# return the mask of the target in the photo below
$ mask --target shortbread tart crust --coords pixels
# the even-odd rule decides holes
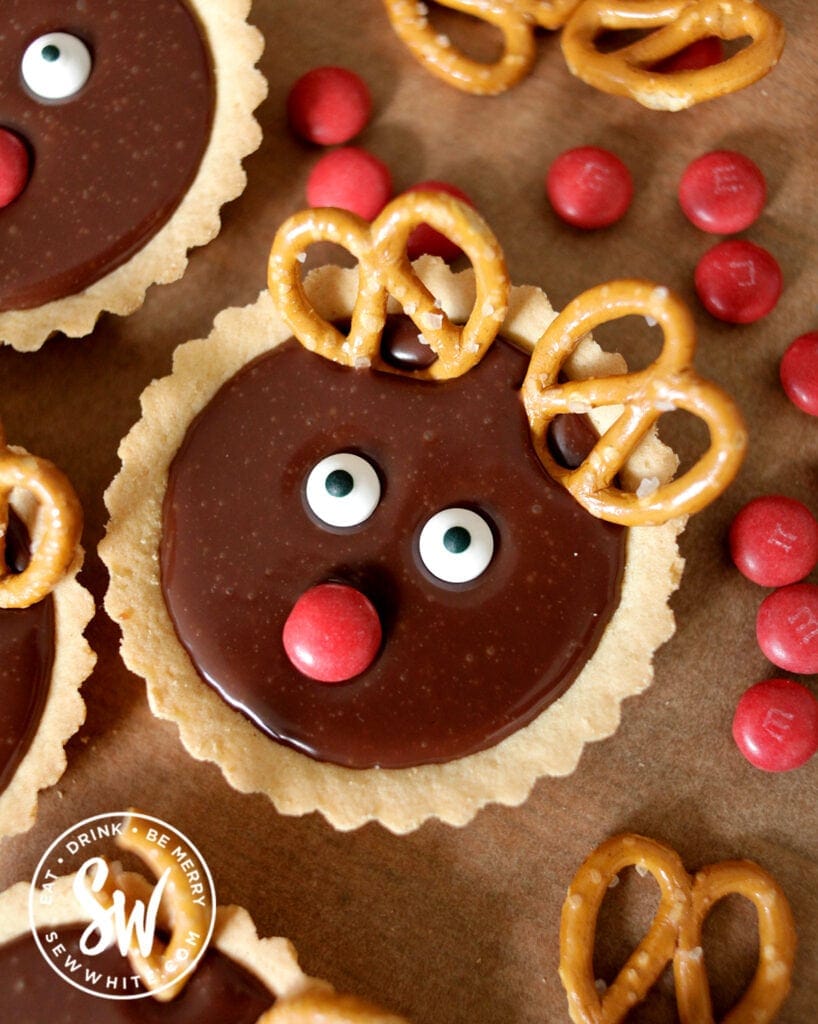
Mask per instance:
[[[36,351],[52,333],[60,331],[73,338],[89,334],[102,311],[127,316],[142,304],[149,285],[169,283],[180,278],[186,269],[189,249],[206,244],[219,234],[221,206],[242,193],[247,180],[241,161],[260,146],[262,134],[253,112],[267,94],[267,82],[255,65],[262,53],[264,42],[261,32],[246,22],[252,0],[187,0],[203,30],[212,56],[215,91],[211,136],[194,180],[169,220],[133,257],[79,293],[69,295],[31,309],[0,312],[0,343],[7,342],[20,351]]]
[[[81,685],[93,669],[97,658],[82,634],[95,612],[94,599],[76,579],[83,560],[83,552],[79,548],[69,569],[52,592],[55,614],[54,657],[48,694],[36,732],[10,783],[0,795],[0,837],[14,835],[28,830],[35,821],[38,792],[56,783],[66,768],[65,744],[85,721],[85,706],[80,693]],[[30,494],[12,492],[11,505],[31,533],[37,508]]]
[[[257,977],[269,990],[275,999],[293,997],[314,989],[329,990],[329,985],[305,974],[299,966],[295,949],[288,939],[280,937],[260,938],[250,914],[242,906],[218,906],[211,944],[222,953]],[[72,889],[75,876],[69,874],[54,881],[49,891],[49,904],[41,904],[39,900],[34,901],[36,927],[43,928],[85,923],[81,918]],[[29,902],[32,888],[27,882],[20,882],[0,894],[0,946],[30,933]],[[145,899],[150,896],[150,886],[142,876],[127,874],[121,877],[140,888]],[[55,984],[63,983],[55,978]]]
[[[292,336],[278,315],[266,291],[250,306],[222,311],[209,338],[189,342],[176,349],[172,375],[151,384],[142,395],[142,417],[120,445],[122,468],[105,495],[111,521],[99,551],[111,574],[105,607],[122,628],[122,655],[129,668],[146,679],[151,709],[157,717],[177,722],[182,742],[194,758],[214,761],[238,791],[266,793],[281,813],[300,814],[318,810],[340,831],[355,828],[374,818],[396,833],[410,832],[431,816],[461,826],[489,801],[515,806],[525,800],[537,777],[572,773],[585,743],[611,735],[618,726],[621,700],[646,688],[652,679],[652,652],[672,635],[675,623],[666,602],[681,580],[682,562],[675,542],[685,523],[679,519],[661,526],[630,528],[620,603],[592,657],[565,694],[530,723],[490,749],[451,762],[401,769],[350,769],[316,761],[268,738],[203,682],[177,638],[162,595],[159,564],[163,499],[169,467],[192,421],[226,380],[252,359]],[[556,314],[539,288],[512,288],[510,311],[501,333],[529,351]],[[452,320],[465,321],[475,299],[472,271],[454,274],[439,260],[424,257],[414,267]],[[357,290],[357,271],[325,266],[307,277],[306,289],[318,313],[329,321],[349,316]],[[654,435],[648,438],[631,459],[629,487],[643,478],[669,479],[676,467],[676,457]],[[625,372],[624,360],[585,338],[564,369],[572,379]],[[597,418],[613,420],[617,410],[601,410]]]

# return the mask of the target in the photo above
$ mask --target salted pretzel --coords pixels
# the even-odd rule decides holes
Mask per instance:
[[[144,956],[138,947],[136,934],[132,934],[128,957],[134,970],[157,1001],[170,1001],[180,993],[189,978],[189,973],[181,975],[184,967],[195,961],[209,942],[213,917],[213,905],[205,885],[201,903],[193,903],[187,877],[180,862],[169,849],[149,840],[146,833],[146,823],[138,817],[128,816],[116,841],[120,847],[139,856],[159,879],[167,870],[168,878],[163,895],[162,907],[166,912],[171,935],[166,945],[156,938],[148,955]],[[93,895],[106,910],[112,906],[114,891],[119,890],[126,896],[125,913],[130,916],[135,899],[144,891],[136,892],[125,874],[115,868],[109,873],[101,889]]]
[[[52,463],[7,445],[3,428],[0,423],[0,608],[23,608],[42,600],[62,577],[75,557],[82,529],[82,510],[76,495],[67,478]],[[36,501],[37,509],[33,527],[30,531],[31,551],[28,564],[22,572],[13,573],[8,570],[4,556],[9,504],[12,494],[16,490],[27,493]]]
[[[546,330],[535,347],[523,385],[522,393],[535,449],[546,470],[592,514],[608,521],[631,526],[662,523],[674,517],[696,512],[718,496],[733,479],[743,459],[747,438],[741,415],[730,397],[714,384],[696,375],[692,365],[695,346],[694,320],[684,303],[667,289],[642,280],[618,280],[592,288],[571,301]],[[640,315],[659,324],[664,334],[664,345],[658,358],[643,371],[586,380],[560,381],[560,369],[585,335],[601,324],[629,315]],[[633,451],[663,413],[676,409],[686,410],[705,422],[710,432],[710,446],[691,468],[669,483],[644,480],[635,493],[620,489],[614,481]],[[549,451],[547,436],[549,425],[555,416],[621,406],[623,411],[602,434],[584,461],[575,470],[562,467]]]
[[[796,941],[793,917],[786,897],[773,878],[758,865],[744,860],[722,862],[705,868],[692,877],[687,873],[677,853],[662,843],[632,833],[610,837],[588,856],[575,875],[563,905],[560,932],[560,977],[567,993],[573,1024],[618,1024],[636,1004],[642,1000],[672,960],[680,1024],[713,1024],[714,1020],[701,942],[703,921],[715,903],[733,892],[751,899],[759,915],[759,964],[748,988],[725,1020],[733,1024],[769,1024],[789,991]],[[660,903],[650,928],[612,983],[600,994],[594,979],[593,956],[597,920],[607,889],[621,870],[630,866],[651,874],[661,889]]]
[[[264,1013],[256,1024],[407,1024],[404,1018],[391,1014],[368,1002],[353,996],[336,994],[328,991],[317,989],[311,989],[298,995],[277,1001],[272,1008]]]
[[[482,358],[502,325],[507,311],[510,284],[504,258],[497,240],[480,215],[468,205],[446,194],[420,191],[405,194],[389,203],[371,225],[355,214],[332,208],[308,209],[293,216],[281,226],[273,242],[268,269],[268,287],[281,316],[305,347],[337,362],[356,367],[370,366],[401,373],[381,360],[379,350],[390,295],[399,303],[438,358],[426,369],[413,371],[413,377],[440,380],[462,375]],[[460,246],[474,265],[477,300],[467,321],[462,327],[451,322],[413,270],[405,248],[411,231],[426,222]],[[326,240],[345,247],[358,261],[359,279],[349,335],[345,337],[336,327],[322,318],[311,305],[301,279],[301,263],[310,244]]]
[[[529,73],[536,57],[535,32],[536,27],[552,30],[561,27],[580,0],[438,0],[440,5],[470,15],[495,26],[503,34],[503,54],[495,63],[489,64],[472,59],[456,48],[448,38],[438,33],[430,23],[426,4],[415,0],[384,0],[384,5],[394,30],[419,61],[434,75],[461,90],[480,95],[495,95],[513,86]]]
[[[781,55],[785,34],[780,19],[753,0],[583,0],[565,24],[561,38],[562,51],[571,72],[590,85],[605,92],[629,96],[651,109],[680,110],[699,102],[734,92],[755,82],[772,70]],[[666,72],[656,70],[657,64],[700,39],[714,36],[727,41],[749,37],[752,42],[718,64],[701,69]],[[601,52],[597,46],[597,38],[605,32],[620,30],[654,30],[635,41],[609,52]]]

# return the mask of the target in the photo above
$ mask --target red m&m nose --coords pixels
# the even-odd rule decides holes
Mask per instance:
[[[285,650],[294,667],[310,678],[324,683],[339,683],[351,679],[368,668],[374,661],[381,643],[382,631],[378,613],[367,597],[354,587],[337,583],[324,583],[307,590],[295,603],[285,623],[282,636]]]
[[[28,151],[24,143],[17,135],[5,128],[0,128],[0,208],[7,206],[21,194],[27,183],[29,176],[29,158]]]

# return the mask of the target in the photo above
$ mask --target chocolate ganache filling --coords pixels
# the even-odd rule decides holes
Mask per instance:
[[[273,738],[319,760],[356,768],[399,767],[446,762],[490,747],[530,721],[567,689],[594,651],[619,601],[626,535],[622,529],[593,518],[545,473],[532,447],[519,391],[529,356],[498,340],[479,364],[463,376],[437,384],[399,375],[342,366],[310,353],[293,339],[256,358],[228,380],[192,423],[170,469],[164,505],[161,568],[163,593],[178,636],[202,679]],[[306,677],[289,662],[281,632],[295,601],[308,590],[331,580],[359,589],[376,608],[383,632],[381,647],[370,666],[346,683],[328,685]],[[380,501],[359,526],[326,526],[309,506],[304,483],[318,462],[337,452],[352,452],[370,462],[380,481]],[[418,534],[435,513],[451,508],[474,510],[489,525],[494,549],[487,566],[469,582],[445,583],[424,561]]]
[[[67,1024],[80,1021],[107,1024],[126,1022],[174,1024],[253,1024],[275,1001],[269,990],[245,968],[213,948],[209,948],[179,996],[168,1002],[160,1002],[148,996],[132,999],[109,999],[80,990],[58,976],[46,960],[30,934],[0,948],[0,987],[3,993],[4,1019],[29,1024]],[[60,928],[58,952],[63,970],[66,957],[72,957],[74,962],[90,962],[78,952],[82,926],[72,929]],[[93,969],[103,977],[117,977],[122,974],[122,958],[115,946],[93,957]]]
[[[5,790],[26,753],[37,730],[49,689],[54,653],[54,610],[52,597],[48,595],[44,600],[24,609],[0,609],[0,793]],[[21,571],[27,561],[28,540],[20,520],[10,511],[6,543],[6,561],[10,571]]]
[[[168,221],[194,179],[210,136],[214,98],[210,54],[195,16],[182,0],[96,0],[88,3],[59,0],[4,0],[0,30],[0,128],[19,137],[29,151],[31,174],[20,195],[0,211],[0,311],[30,308],[81,291],[128,260]],[[54,32],[73,37],[73,46],[91,56],[90,74],[77,91],[56,99],[43,98],[32,87],[50,90],[49,75],[63,93],[60,63],[72,60],[72,47],[48,41]],[[35,79],[23,66],[24,53],[38,39],[44,44],[35,55]]]

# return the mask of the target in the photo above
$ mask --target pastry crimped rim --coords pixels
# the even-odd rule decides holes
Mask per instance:
[[[190,424],[225,381],[252,359],[292,336],[278,315],[266,291],[254,304],[219,313],[209,338],[187,342],[175,350],[172,375],[152,383],[141,396],[142,416],[120,445],[122,468],[104,496],[111,517],[99,551],[111,575],[104,606],[122,628],[121,655],[130,669],[146,679],[150,707],[157,717],[177,722],[182,742],[193,757],[217,763],[232,786],[242,792],[264,792],[281,813],[296,815],[318,810],[339,830],[349,830],[375,819],[395,833],[410,832],[431,816],[461,826],[490,801],[514,806],[524,801],[539,776],[571,774],[586,742],[611,735],[618,726],[621,700],[644,690],[652,680],[652,652],[672,635],[675,621],[666,601],[680,583],[682,563],[675,540],[685,524],[680,518],[660,526],[630,528],[620,603],[591,658],[564,695],[529,723],[493,747],[450,762],[400,769],[352,769],[317,761],[271,739],[203,682],[177,637],[163,599],[159,563],[163,502],[168,470]],[[514,287],[502,335],[529,350],[556,315],[544,294],[535,287]],[[454,275],[440,259],[423,258],[414,266],[452,320],[466,319],[474,300],[474,276],[470,269]],[[349,315],[357,290],[357,271],[325,266],[309,275],[304,285],[318,312],[330,322]],[[570,377],[624,373],[624,359],[585,338],[564,368]],[[670,478],[676,467],[676,456],[653,435],[636,452],[629,466],[635,478]],[[616,409],[595,412],[615,420]]]
[[[219,234],[221,206],[243,193],[247,179],[241,161],[259,147],[263,135],[253,112],[267,94],[267,81],[255,65],[262,53],[264,42],[261,32],[247,22],[252,0],[185,0],[204,33],[213,63],[214,107],[210,137],[193,181],[168,221],[131,258],[83,290],[29,309],[0,312],[0,344],[7,342],[20,351],[37,351],[52,333],[59,331],[73,338],[88,335],[103,311],[126,316],[141,306],[151,284],[167,284],[182,277],[188,264],[188,250],[206,244]]]
[[[260,938],[249,911],[237,905],[219,905],[216,911],[216,918],[210,944],[251,973],[268,988],[275,999],[294,997],[311,990],[332,990],[329,984],[305,974],[299,965],[295,948],[288,939],[280,937]],[[57,878],[49,887],[50,901],[47,905],[34,901],[36,927],[56,927],[85,923],[72,890],[74,874]],[[0,894],[0,947],[30,933],[29,902],[32,886],[27,882],[19,882]],[[129,873],[125,877],[134,882],[144,883],[145,894],[149,896],[150,886],[144,878]]]
[[[93,597],[76,579],[83,562],[83,551],[79,547],[69,569],[52,591],[54,603],[54,656],[48,692],[35,734],[11,781],[0,795],[0,838],[25,832],[35,823],[38,792],[56,783],[68,765],[63,747],[85,721],[85,705],[80,692],[81,685],[90,674],[97,658],[82,634],[96,611]],[[35,503],[30,494],[13,492],[11,504],[30,532],[35,518]]]

